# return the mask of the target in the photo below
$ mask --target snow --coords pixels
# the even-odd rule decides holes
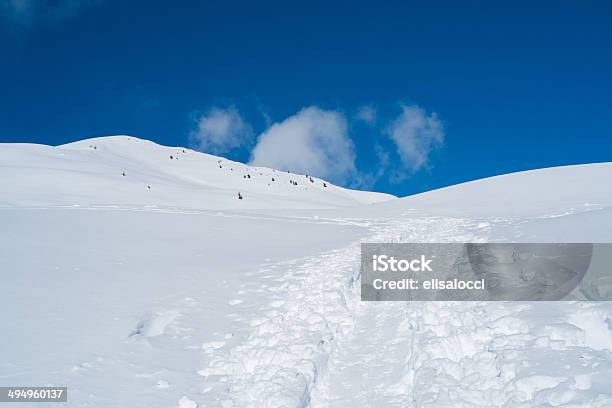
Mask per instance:
[[[349,190],[327,183],[323,186],[324,181],[313,177],[313,183],[305,175],[288,173],[260,167],[253,167],[184,148],[161,146],[149,141],[127,136],[108,137],[89,139],[56,147],[27,144],[3,144],[0,153],[3,177],[0,181],[0,191],[8,192],[0,198],[0,206],[113,206],[145,208],[215,209],[314,208],[331,208],[384,201],[395,197],[385,194]],[[297,181],[298,186],[290,185],[289,180]],[[245,197],[238,201],[238,191]]]
[[[610,242],[612,235],[612,163],[545,169],[490,178],[401,199],[382,194],[352,191],[298,175],[249,166],[182,148],[164,147],[131,136],[88,139],[60,147],[0,144],[0,238],[0,318],[4,325],[0,345],[0,378],[3,385],[68,385],[70,407],[352,407],[356,406],[449,407],[612,407],[612,305],[606,302],[359,302],[359,243],[364,242]]]
[[[390,211],[396,214],[409,210],[435,215],[481,218],[493,218],[497,217],[531,219],[547,219],[605,209],[612,201],[612,190],[609,186],[612,175],[612,166],[609,162],[585,165],[558,167],[508,174],[465,183],[392,201],[378,207],[377,212]]]
[[[198,404],[194,401],[185,396],[183,396],[178,402],[178,407],[181,408],[197,408]]]

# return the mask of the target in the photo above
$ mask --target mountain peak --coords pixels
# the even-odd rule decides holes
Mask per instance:
[[[5,165],[3,171],[8,174],[0,182],[7,191],[12,191],[8,205],[99,205],[156,206],[198,209],[278,209],[334,208],[373,203],[395,198],[391,195],[345,189],[318,178],[262,167],[255,167],[216,156],[198,152],[188,148],[162,146],[151,141],[128,135],[117,135],[91,138],[54,147],[44,145],[22,144],[0,144],[0,159]]]

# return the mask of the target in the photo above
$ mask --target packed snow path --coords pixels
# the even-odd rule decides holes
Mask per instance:
[[[252,322],[253,330],[247,341],[225,353],[217,353],[200,372],[213,400],[221,407],[467,407],[612,407],[611,377],[612,373],[612,335],[609,329],[611,307],[606,303],[559,303],[413,302],[362,303],[358,297],[359,248],[356,244],[296,263],[274,266],[287,269],[285,276],[269,289],[272,302],[262,311],[262,318]],[[472,242],[487,241],[491,223],[444,217],[421,217],[398,223],[371,223],[373,234],[366,241]]]

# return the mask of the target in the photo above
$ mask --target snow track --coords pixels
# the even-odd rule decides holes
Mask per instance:
[[[221,402],[222,406],[295,407],[309,406],[311,390],[326,365],[337,339],[347,335],[353,324],[351,310],[347,303],[351,301],[349,291],[352,271],[359,267],[355,256],[358,246],[355,245],[304,260],[299,264],[276,265],[276,268],[285,267],[286,271],[276,286],[267,287],[271,301],[262,313],[260,318],[251,322],[253,329],[247,341],[233,349],[228,353],[211,359],[208,366],[199,372],[209,384],[222,379],[229,385],[225,398]]]
[[[261,318],[252,322],[253,329],[247,341],[224,354],[213,357],[207,366],[199,372],[209,384],[220,383],[229,385],[225,390],[225,398],[221,397],[222,407],[311,407],[313,391],[325,378],[329,358],[340,352],[335,349],[352,337],[356,318],[369,322],[373,319],[357,312],[366,306],[360,304],[357,281],[359,273],[359,241],[350,246],[290,264],[277,265],[273,268],[286,268],[286,273],[278,280],[279,286],[268,287],[271,298],[282,297],[270,303],[269,307],[261,311]],[[435,217],[401,223],[370,223],[366,220],[342,220],[347,223],[371,224],[372,234],[366,241],[407,241],[418,237],[422,240],[438,241],[446,234],[456,240],[477,240],[471,231],[478,230],[479,226],[466,220]]]
[[[360,302],[358,288],[359,242],[347,247],[295,262],[273,265],[286,271],[276,285],[269,288],[271,302],[252,323],[252,331],[247,340],[223,354],[215,355],[200,372],[206,384],[222,384],[224,388],[217,400],[221,407],[424,407],[611,407],[612,403],[608,379],[612,373],[612,333],[607,328],[612,312],[610,304],[566,303],[438,302]],[[387,224],[372,224],[372,234],[366,241],[432,242],[457,241],[484,242],[496,222],[440,217],[423,217]],[[588,332],[599,332],[602,336],[589,340]],[[509,221],[497,220],[499,224],[507,225]],[[573,318],[577,324],[566,323]]]
[[[313,406],[318,407],[479,407],[612,407],[609,383],[612,368],[610,350],[595,350],[582,341],[585,331],[573,325],[564,324],[560,316],[573,314],[577,310],[596,308],[598,313],[610,313],[608,305],[550,304],[519,304],[472,302],[431,302],[399,303],[395,302],[364,307],[357,313],[354,335],[341,341],[331,361],[325,380],[320,382],[313,397]],[[558,316],[541,325],[528,322],[535,315]]]

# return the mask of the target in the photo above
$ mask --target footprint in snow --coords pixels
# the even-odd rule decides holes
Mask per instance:
[[[136,329],[128,336],[131,337],[141,336],[144,337],[155,337],[164,333],[166,329],[180,314],[178,311],[169,310],[171,311],[163,311],[150,314],[146,316],[137,324]]]
[[[225,344],[225,342],[223,341],[210,341],[212,342],[207,342],[202,344],[201,348],[207,352],[213,352],[218,349],[222,348]]]

